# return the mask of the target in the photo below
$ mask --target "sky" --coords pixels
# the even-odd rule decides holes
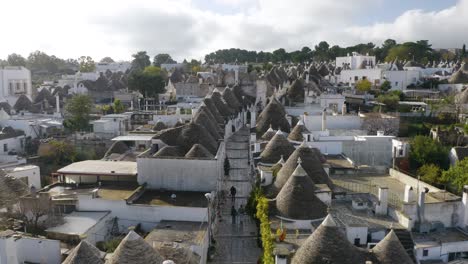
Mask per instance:
[[[161,53],[169,53],[175,60],[192,59],[202,60],[204,55],[219,49],[232,48],[272,51],[279,48],[284,48],[289,51],[300,49],[305,46],[312,48],[323,39],[330,44],[344,46],[372,42],[378,45],[390,37],[398,42],[426,39],[437,48],[457,48],[468,42],[468,0],[194,0],[84,0],[78,1],[44,0],[15,0],[1,3],[0,58],[6,58],[8,54],[17,53],[26,56],[33,51],[38,50],[63,58],[77,58],[84,55],[93,57],[97,61],[108,55],[115,60],[130,60],[132,54],[144,49],[151,56]]]

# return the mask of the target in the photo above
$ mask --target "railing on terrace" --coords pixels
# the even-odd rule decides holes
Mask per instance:
[[[372,181],[367,184],[362,183],[348,182],[338,180],[334,180],[333,183],[344,190],[353,193],[368,193],[373,195],[378,198],[379,186],[373,183]],[[389,190],[388,195],[388,204],[398,210],[402,210],[403,202],[399,195],[394,193]]]

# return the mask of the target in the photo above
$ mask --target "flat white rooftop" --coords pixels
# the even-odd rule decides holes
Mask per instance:
[[[86,175],[137,175],[137,163],[129,161],[115,161],[93,160],[85,160],[87,161],[76,162],[69,165],[58,170],[57,172],[61,174]]]
[[[94,226],[106,216],[110,213],[106,211],[102,212],[75,211],[68,215],[64,216],[63,221],[64,219],[64,224],[54,227],[46,229],[46,232],[50,232],[57,233],[75,235],[81,235],[85,234],[88,230]]]

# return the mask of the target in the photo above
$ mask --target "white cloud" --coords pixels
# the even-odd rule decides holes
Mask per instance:
[[[360,16],[378,6],[381,1],[367,0],[344,1],[334,0],[258,0],[254,2],[245,0],[213,0],[216,4],[241,11],[230,14],[221,13],[216,10],[202,10],[196,7],[193,0],[158,0],[154,1],[136,0],[130,2],[121,0],[80,1],[75,4],[65,1],[46,0],[42,1],[26,1],[9,1],[2,4],[2,16],[0,16],[2,40],[0,44],[0,58],[14,52],[25,55],[34,50],[40,50],[66,58],[76,58],[82,55],[90,55],[96,59],[108,56],[118,59],[130,59],[131,54],[139,50],[147,50],[150,55],[165,52],[180,60],[184,58],[192,58],[201,59],[203,55],[221,48],[234,48],[273,50],[282,47],[288,50],[299,49],[304,46],[312,47],[320,41],[325,40],[332,44],[347,45],[371,41],[379,43],[388,38],[404,41],[427,39],[437,47],[459,47],[466,40],[468,9],[468,0],[461,0],[454,6],[438,12],[425,12],[418,10],[408,10],[389,23],[376,23],[366,26],[356,26]]]

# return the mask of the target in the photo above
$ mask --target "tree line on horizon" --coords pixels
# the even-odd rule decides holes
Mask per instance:
[[[445,49],[434,50],[428,40],[419,40],[415,42],[410,42],[398,43],[392,39],[387,39],[379,47],[371,42],[345,47],[341,47],[337,45],[330,46],[329,42],[321,41],[312,48],[305,46],[299,50],[288,52],[284,48],[280,48],[271,52],[267,51],[255,51],[235,48],[218,50],[205,55],[205,63],[247,63],[251,64],[256,63],[262,64],[267,63],[283,63],[287,62],[302,63],[309,61],[330,61],[340,56],[345,56],[354,52],[376,56],[377,61],[385,61],[390,62],[396,59],[403,60],[413,60],[417,62],[425,64],[432,61],[451,60],[466,60],[467,56],[465,44],[455,53]],[[87,56],[82,56],[76,59],[62,59],[53,55],[49,55],[41,51],[33,51],[26,58],[16,53],[12,53],[4,60],[0,59],[0,66],[23,66],[31,70],[33,75],[42,74],[72,74],[77,71],[88,72],[95,70],[93,57]],[[168,53],[162,53],[155,55],[152,63],[145,51],[139,51],[144,53],[148,58],[146,64],[159,67],[164,63],[177,63]],[[202,62],[193,59],[189,61],[185,59],[183,62],[189,65],[191,70],[200,66]],[[99,61],[110,63],[115,61],[110,57],[104,57]]]
[[[390,62],[396,59],[403,60],[413,60],[424,64],[434,61],[461,59],[466,59],[467,57],[465,44],[456,54],[445,49],[434,50],[428,40],[419,40],[415,42],[410,42],[398,43],[392,39],[386,39],[381,46],[377,46],[373,43],[363,43],[352,46],[344,47],[337,45],[330,46],[329,42],[323,41],[315,45],[313,49],[306,46],[299,50],[288,52],[283,48],[280,48],[271,52],[260,51],[260,52],[233,48],[229,49],[221,49],[206,55],[204,60],[209,63],[273,63],[289,62],[298,63],[303,63],[309,61],[330,61],[335,59],[336,57],[345,56],[354,52],[365,55],[367,54],[375,56],[377,61],[385,62]]]

